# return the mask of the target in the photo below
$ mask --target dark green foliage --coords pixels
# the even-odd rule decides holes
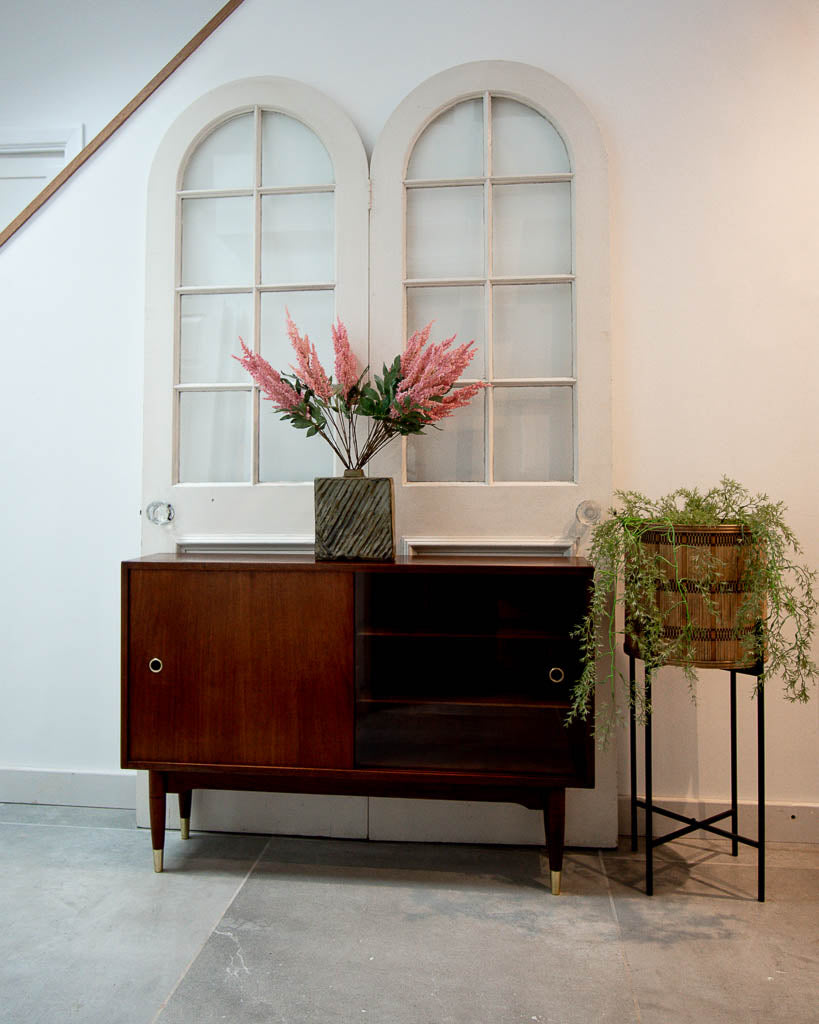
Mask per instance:
[[[392,433],[407,435],[422,433],[426,425],[422,407],[408,399],[401,403],[396,400],[398,389],[402,381],[401,366],[401,357],[397,356],[389,368],[383,366],[381,376],[374,375],[372,381],[363,386],[357,408],[357,413],[388,424]],[[395,409],[400,407],[403,413],[399,416],[395,416]]]

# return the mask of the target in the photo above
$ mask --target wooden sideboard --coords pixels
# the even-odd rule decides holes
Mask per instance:
[[[559,892],[563,847],[566,787],[594,786],[594,747],[588,722],[564,723],[572,684],[579,672],[577,645],[568,635],[586,608],[593,569],[580,558],[415,558],[386,563],[317,562],[310,556],[154,555],[122,564],[122,768],[148,770],[154,869],[162,871],[166,793],[178,793],[183,837],[188,836],[192,790],[196,788],[502,801],[543,810],[553,892]]]

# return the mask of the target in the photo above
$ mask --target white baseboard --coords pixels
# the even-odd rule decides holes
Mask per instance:
[[[131,809],[136,807],[136,771],[119,771],[108,773],[12,768],[0,768],[0,802],[15,803],[65,805]]]
[[[190,826],[195,830],[358,838],[385,841],[530,845],[544,845],[543,813],[512,804],[443,800],[258,793],[194,790]],[[567,790],[566,845],[586,847],[614,847],[618,841],[614,773],[600,771],[596,790]],[[136,825],[149,827],[147,772],[138,772]],[[166,827],[179,829],[178,801],[171,797],[167,802]]]
[[[819,843],[819,804],[774,803],[766,802],[765,814],[766,840],[773,842]],[[727,801],[708,800],[696,801],[655,795],[654,803],[686,817],[700,820],[731,808]],[[740,801],[738,808],[740,834],[755,838],[757,831],[757,801]],[[621,834],[630,834],[630,801],[628,795],[620,795],[618,801],[619,830]],[[660,815],[654,815],[654,834],[658,836],[683,827],[683,823]],[[638,833],[644,836],[644,812],[638,809]],[[716,823],[718,827],[730,829],[730,820]],[[692,835],[708,836],[707,832],[697,832]]]
[[[48,804],[132,809],[138,806],[136,794],[137,772],[119,771],[109,773],[13,768],[0,768],[0,803]],[[375,800],[370,803],[368,828],[356,819],[331,826],[314,820],[311,812],[309,824],[299,813],[292,822],[293,808],[289,804],[295,800],[300,808],[312,802],[302,797],[279,798],[282,812],[286,809],[286,821],[265,806],[264,825],[281,833],[366,835],[369,831],[371,838],[393,838],[400,833],[402,839],[442,841],[442,835],[432,835],[436,801],[424,801],[422,809],[427,824],[421,829],[407,810],[420,802]],[[766,834],[769,841],[819,844],[819,805],[804,803],[770,803],[766,803]],[[468,822],[462,822],[458,841],[538,842],[543,820],[538,813],[515,809],[516,827],[511,829],[508,820],[509,808],[501,808],[503,821],[493,822],[492,837],[486,837],[484,825],[474,837],[469,834]],[[581,826],[586,808],[572,807],[573,802],[581,803],[587,793],[571,791],[569,797],[566,843],[574,845],[609,845],[609,835],[590,834]],[[727,809],[726,801],[695,801],[657,795],[654,802],[687,817],[703,818]],[[739,807],[739,829],[742,834],[756,836],[756,801],[741,801]],[[312,801],[337,817],[340,805],[349,803],[359,816],[363,798],[316,798]],[[618,799],[618,822],[620,834],[628,834],[630,827],[629,797],[621,794]],[[248,822],[229,821],[230,830],[255,831],[263,823],[257,814]],[[672,819],[655,816],[655,834],[661,835],[679,826]],[[214,805],[212,820],[198,827],[225,828]],[[644,834],[644,812],[638,811],[638,831]],[[400,829],[394,819],[402,803],[400,818],[406,816]],[[203,801],[216,800],[215,794],[197,794]],[[175,801],[169,801],[169,817],[175,813]],[[444,830],[451,842],[449,826]]]

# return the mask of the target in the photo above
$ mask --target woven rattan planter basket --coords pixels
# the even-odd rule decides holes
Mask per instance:
[[[755,625],[737,626],[737,616],[745,595],[743,579],[749,549],[748,535],[740,525],[726,525],[715,527],[661,527],[645,530],[640,539],[645,554],[655,559],[666,579],[656,589],[656,600],[663,621],[661,638],[672,640],[680,636],[687,621],[683,597],[694,626],[693,633],[694,666],[703,668],[748,669],[757,663],[743,648]],[[702,579],[702,565],[706,562],[718,570],[718,581],[709,586],[709,599],[716,614],[710,610],[704,596],[697,592],[696,579]],[[627,635],[623,646],[626,654],[642,659],[647,652]],[[759,609],[758,620],[764,617],[764,604]],[[668,664],[681,663],[669,659]]]

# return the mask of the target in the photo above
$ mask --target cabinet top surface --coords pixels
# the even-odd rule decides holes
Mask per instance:
[[[591,565],[585,558],[570,556],[491,557],[443,556],[398,556],[390,562],[317,561],[312,555],[298,554],[293,555],[234,553],[209,554],[159,553],[144,556],[123,562],[124,567],[144,569],[178,567],[203,570],[233,568],[278,571],[364,572],[368,573],[455,569],[459,571],[491,572],[496,571],[548,572],[558,575],[585,575],[591,571]]]

